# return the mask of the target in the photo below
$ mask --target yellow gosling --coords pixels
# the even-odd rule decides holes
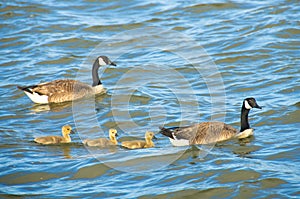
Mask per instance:
[[[121,143],[122,146],[129,149],[135,149],[146,148],[150,148],[155,146],[152,140],[154,137],[155,139],[154,133],[152,132],[147,131],[145,134],[145,141],[141,140],[125,141]]]
[[[37,143],[46,145],[51,144],[69,143],[71,142],[71,139],[70,134],[74,134],[74,130],[73,132],[72,129],[70,125],[66,125],[62,127],[62,135],[64,136],[50,136],[38,137],[33,140]]]
[[[118,136],[117,131],[116,129],[109,129],[109,139],[105,138],[89,139],[87,139],[83,141],[84,145],[88,146],[99,147],[106,147],[113,146],[118,144],[118,142],[116,138]]]

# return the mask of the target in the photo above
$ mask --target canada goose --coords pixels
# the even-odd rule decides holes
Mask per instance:
[[[110,139],[103,138],[91,139],[87,139],[83,141],[83,144],[87,146],[91,146],[106,147],[116,145],[118,144],[118,142],[116,138],[118,136],[117,131],[116,129],[109,129],[109,137]]]
[[[168,128],[160,127],[160,133],[170,138],[171,143],[175,146],[181,146],[197,144],[207,144],[226,140],[232,138],[236,138],[240,139],[253,135],[253,129],[251,129],[248,120],[248,114],[251,108],[257,108],[262,109],[256,102],[255,98],[245,98],[241,110],[241,127],[240,131],[239,131],[233,127],[222,122],[205,122],[185,127],[178,127]]]
[[[72,142],[69,134],[74,134],[74,132],[71,127],[70,125],[66,125],[62,127],[62,135],[64,136],[50,136],[38,137],[34,139],[35,142],[46,145],[51,144],[68,143]]]
[[[98,94],[106,92],[101,82],[98,75],[98,70],[100,66],[109,65],[117,66],[107,57],[105,56],[99,56],[95,61],[93,65],[92,72],[93,84],[90,86],[82,82],[74,80],[66,79],[61,79],[35,85],[27,86],[16,86],[20,89],[23,90],[28,97],[35,103],[43,104],[52,103],[57,103],[75,100],[91,94]]]
[[[153,132],[151,132],[147,131],[145,134],[145,141],[141,140],[125,141],[121,143],[122,146],[126,148],[133,149],[146,148],[150,148],[155,146],[152,140],[152,139],[156,137],[155,136]]]

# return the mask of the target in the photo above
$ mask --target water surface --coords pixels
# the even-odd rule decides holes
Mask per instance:
[[[84,1],[80,3],[45,1],[13,1],[0,3],[1,16],[0,63],[1,76],[0,129],[1,133],[0,146],[1,157],[0,176],[0,188],[1,198],[25,197],[52,198],[58,197],[75,198],[231,198],[297,198],[300,193],[299,125],[300,103],[299,81],[300,73],[299,64],[300,28],[299,17],[300,9],[298,1],[213,1],[209,3],[200,3],[195,1],[164,3],[157,1],[140,2],[136,1]],[[146,129],[157,132],[159,126],[186,125],[209,120],[220,120],[239,128],[239,117],[242,100],[247,97],[255,97],[263,109],[250,111],[250,122],[255,130],[255,136],[241,140],[231,140],[211,146],[185,147],[172,147],[168,139],[159,134],[155,149],[129,150],[119,147],[108,149],[86,148],[80,143],[87,137],[105,136],[109,128],[117,128],[121,141],[134,137],[143,138]],[[105,67],[100,70],[101,79],[108,93],[74,103],[66,103],[55,105],[35,105],[15,86],[33,84],[61,78],[72,78],[91,83],[90,70],[92,63],[98,55],[107,55],[117,63],[118,67]],[[59,135],[63,124],[71,124],[77,131],[71,144],[48,146],[42,146],[33,142],[34,136]]]

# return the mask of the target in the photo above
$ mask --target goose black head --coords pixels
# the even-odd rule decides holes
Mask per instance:
[[[262,107],[258,105],[255,99],[255,98],[250,97],[252,98],[247,98],[244,100],[244,104],[243,105],[246,109],[250,110],[251,108],[255,108],[262,109]]]
[[[98,70],[100,66],[111,65],[116,66],[116,64],[110,60],[107,56],[99,56],[94,62],[92,70],[92,74],[93,82],[92,86],[94,87],[95,86],[100,85],[102,84],[100,79],[98,75]]]
[[[99,56],[97,59],[100,66],[110,65],[115,66],[116,66],[116,64],[110,60],[107,56]]]

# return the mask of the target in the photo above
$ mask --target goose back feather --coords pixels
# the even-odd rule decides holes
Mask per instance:
[[[173,144],[177,146],[179,145],[184,146],[184,145],[203,144],[207,144],[229,139],[235,135],[238,131],[234,128],[233,127],[222,122],[204,122],[202,123],[196,124],[191,126],[183,127],[173,127],[172,129],[168,129],[163,127],[160,127],[160,133],[170,138],[170,140]]]
[[[26,87],[17,87],[20,89],[24,91],[25,93],[33,102],[38,103],[58,103],[68,101],[76,100],[92,94],[94,94],[94,90],[93,87],[79,81],[68,79],[63,79],[61,80],[56,80],[49,82],[36,85],[34,85]],[[103,88],[102,84],[99,86]],[[101,92],[99,93],[95,93],[96,94],[100,94]],[[103,92],[105,92],[104,89]]]

